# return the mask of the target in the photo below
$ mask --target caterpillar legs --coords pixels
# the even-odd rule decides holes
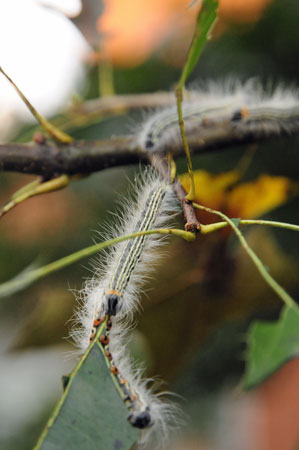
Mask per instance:
[[[130,412],[128,419],[132,426],[141,429],[145,429],[153,424],[150,409],[143,399],[129,384],[127,380],[123,378],[114,362],[113,357],[109,349],[110,339],[109,335],[112,327],[112,320],[111,315],[101,315],[96,313],[93,323],[93,325],[90,337],[90,343],[96,338],[98,328],[102,323],[107,322],[103,332],[97,337],[104,350],[105,357],[107,358],[107,363],[111,373],[111,375],[115,380],[119,388],[121,396]],[[110,294],[111,297],[119,297],[114,294]],[[112,302],[119,299],[112,298]]]

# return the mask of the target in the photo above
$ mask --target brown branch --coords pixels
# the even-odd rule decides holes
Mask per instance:
[[[135,136],[127,136],[101,141],[75,141],[69,144],[59,145],[49,142],[43,143],[20,144],[16,143],[0,144],[0,170],[34,174],[49,178],[61,174],[90,174],[111,167],[136,163],[147,160],[147,152],[141,148]],[[277,128],[273,127],[268,129],[258,123],[251,123],[249,127],[241,122],[234,123],[228,120],[216,122],[209,120],[186,131],[191,152],[199,154],[212,151],[218,151],[233,147],[277,139]],[[180,136],[176,139],[174,133],[174,138],[168,143],[163,142],[155,147],[155,152],[162,154],[169,151],[175,159],[184,155],[184,150]],[[279,137],[285,137],[291,135],[299,135],[299,121],[294,119],[293,128],[288,127],[288,132],[281,130]]]
[[[74,106],[69,110],[69,114],[105,116],[119,112],[137,109],[151,109],[163,107],[175,104],[175,97],[173,92],[161,92],[125,95],[110,96],[89,100]]]
[[[185,230],[191,232],[198,232],[200,229],[200,223],[197,218],[195,211],[191,202],[189,202],[186,198],[187,193],[177,178],[174,182],[173,188],[177,197],[181,203],[185,221]],[[170,180],[170,177],[168,164],[165,159],[158,155],[149,155],[149,160],[151,164],[160,175],[166,180]]]
[[[134,140],[130,137],[122,137],[124,138],[99,141],[75,141],[68,145],[58,146],[54,143],[36,144],[18,144],[14,143],[6,144],[0,144],[0,169],[7,171],[12,171],[31,174],[41,175],[45,178],[49,178],[62,174],[72,175],[77,174],[88,174],[102,170],[111,167],[130,164],[135,164],[146,159],[144,154],[134,144]]]

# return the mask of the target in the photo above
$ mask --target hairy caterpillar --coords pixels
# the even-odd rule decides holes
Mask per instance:
[[[128,408],[130,413],[128,417],[129,422],[134,426],[138,428],[143,429],[153,424],[152,421],[150,407],[139,393],[135,391],[133,387],[129,383],[127,379],[123,378],[115,361],[109,347],[110,341],[110,333],[112,326],[112,320],[111,316],[103,316],[99,319],[96,317],[93,324],[94,328],[98,328],[103,323],[105,324],[105,328],[99,337],[99,341],[103,347],[107,365],[113,377],[119,392],[121,396]],[[96,337],[92,333],[90,338],[91,342]]]
[[[170,434],[177,428],[181,421],[181,415],[174,404],[167,401],[162,397],[163,393],[157,395],[152,389],[148,387],[149,380],[142,378],[142,372],[133,362],[127,350],[128,340],[128,335],[122,322],[117,320],[118,316],[103,316],[100,320],[99,328],[103,324],[105,325],[104,329],[99,329],[100,334],[97,337],[103,348],[107,365],[112,377],[119,392],[128,409],[128,420],[133,426],[138,428],[142,431],[138,441],[138,447],[154,449],[160,449],[168,439]]]
[[[100,314],[105,313],[111,315],[115,315],[120,309],[123,303],[122,299],[125,294],[126,288],[130,280],[130,277],[140,258],[147,238],[146,236],[141,236],[128,241],[122,250],[109,283],[108,289],[105,293],[105,302],[102,304]],[[162,186],[155,186],[149,193],[142,211],[141,211],[132,233],[144,230],[148,230],[154,227],[164,198],[166,194],[167,189],[166,185]]]
[[[153,235],[136,237],[115,245],[102,259],[100,268],[96,268],[95,277],[86,283],[83,292],[83,307],[77,311],[77,321],[81,326],[73,331],[73,336],[79,347],[84,351],[96,337],[102,344],[107,364],[118,390],[121,396],[128,407],[129,413],[128,419],[133,426],[143,429],[151,426],[150,430],[143,431],[140,443],[146,444],[149,436],[151,441],[157,436],[158,441],[168,434],[168,425],[174,414],[175,408],[152,393],[147,387],[148,380],[142,380],[140,369],[135,367],[127,351],[128,335],[127,331],[130,324],[133,312],[138,308],[138,291],[144,279],[148,277],[158,256],[153,250],[163,243],[163,238]],[[167,182],[160,179],[152,170],[148,170],[142,178],[136,182],[137,187],[136,200],[132,203],[128,202],[119,222],[113,228],[113,235],[127,235],[140,231],[163,227],[169,222],[170,212],[177,211],[177,204],[171,185]]]
[[[221,83],[211,82],[197,91],[186,92],[182,107],[186,136],[191,138],[197,129],[196,137],[200,136],[197,130],[212,127],[232,126],[235,132],[240,134],[251,132],[259,136],[266,136],[270,134],[290,134],[299,132],[299,92],[295,89],[287,89],[280,86],[270,92],[264,91],[261,84],[254,79],[243,84],[233,80],[228,80]],[[143,149],[153,151],[170,150],[177,147],[181,140],[176,106],[174,105],[156,112],[145,121],[138,136],[138,142]]]
[[[164,242],[163,238],[152,235],[136,237],[110,247],[110,251],[101,256],[95,269],[95,276],[86,282],[83,291],[83,306],[78,312],[77,317],[81,330],[75,331],[76,341],[83,351],[88,347],[91,328],[95,315],[99,318],[104,315],[113,315],[117,313],[118,320],[131,319],[138,306],[138,291],[144,281],[151,273],[154,263],[160,257],[154,250]],[[144,175],[135,181],[136,191],[132,200],[128,200],[122,212],[118,212],[118,217],[113,226],[103,236],[104,240],[123,235],[129,235],[135,232],[158,228],[169,225],[170,213],[176,211],[178,207],[171,185],[167,182],[160,179],[153,170],[147,170]]]

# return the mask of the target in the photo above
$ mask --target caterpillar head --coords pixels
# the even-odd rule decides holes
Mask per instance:
[[[131,413],[128,418],[129,422],[135,427],[140,429],[144,429],[152,425],[152,421],[149,407],[147,405],[144,409],[140,410],[136,410]]]
[[[106,296],[106,300],[104,308],[105,308],[105,311],[104,311],[106,315],[110,315],[114,316],[120,311],[122,304],[121,297],[115,293],[108,293]]]

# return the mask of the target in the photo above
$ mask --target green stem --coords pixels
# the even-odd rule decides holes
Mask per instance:
[[[180,129],[182,139],[185,151],[187,162],[188,172],[190,180],[190,188],[189,192],[186,197],[187,200],[192,201],[194,200],[196,195],[195,191],[195,187],[193,171],[190,150],[187,138],[185,132],[185,128],[184,124],[182,108],[183,94],[183,90],[181,84],[179,84],[176,89],[175,94],[176,92],[177,106],[178,118]]]
[[[209,37],[217,18],[218,0],[203,0],[200,7],[192,40],[180,78],[175,91],[177,102],[177,106],[178,118],[182,140],[185,150],[190,181],[190,190],[186,197],[187,200],[192,201],[195,199],[195,187],[193,171],[189,145],[186,136],[182,110],[183,93],[184,85],[195,66]]]
[[[283,301],[287,306],[296,310],[298,309],[298,305],[296,303],[292,298],[276,281],[269,273],[259,258],[249,246],[246,240],[239,229],[231,219],[227,216],[221,212],[198,204],[193,202],[193,206],[198,209],[206,211],[219,216],[226,222],[231,226],[238,238],[243,248],[251,259],[254,264],[266,282],[276,293]]]
[[[98,67],[98,85],[99,97],[112,96],[116,95],[115,94],[114,84],[113,77],[113,66],[107,61],[103,61]]]
[[[110,246],[129,239],[144,235],[161,234],[165,235],[172,234],[188,241],[193,241],[196,237],[194,233],[189,232],[179,229],[155,229],[153,230],[141,231],[124,236],[121,236],[110,240],[93,245],[62,258],[56,261],[34,270],[25,272],[22,276],[19,276],[0,285],[0,297],[3,297],[17,291],[23,287],[27,286],[40,279],[50,274],[66,267],[80,260],[85,257],[90,256]]]
[[[37,111],[29,101],[18,87],[0,66],[0,71],[6,78],[9,82],[15,89],[20,97],[23,101],[32,114],[40,124],[57,142],[64,143],[69,143],[73,141],[73,138],[56,127],[52,124],[46,119],[37,112]]]
[[[78,372],[87,358],[94,345],[98,345],[102,352],[107,364],[107,358],[105,354],[102,346],[98,342],[96,338],[94,341],[88,348],[72,372],[70,376],[69,380],[65,389],[53,412],[37,442],[33,450],[39,450],[44,440],[50,429],[53,425],[67,397],[73,381]],[[100,326],[97,335],[98,336],[103,332],[106,326],[107,322],[107,318]]]
[[[43,182],[40,178],[24,186],[13,194],[11,198],[0,210],[0,218],[8,212],[13,208],[24,201],[32,197],[61,189],[65,187],[69,184],[69,175],[62,175],[58,177],[45,182]]]
[[[294,231],[299,231],[299,225],[291,224],[282,222],[263,220],[248,220],[240,219],[239,221],[239,225],[262,225],[280,228],[287,229]],[[203,225],[201,223],[201,228],[200,232],[203,234],[208,234],[208,233],[216,231],[225,227],[229,225],[228,222],[218,222],[213,224]]]

